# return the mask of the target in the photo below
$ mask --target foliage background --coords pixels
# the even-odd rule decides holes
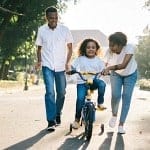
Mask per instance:
[[[26,64],[31,65],[33,65],[36,56],[34,43],[38,27],[44,23],[45,22],[44,13],[45,9],[49,6],[56,6],[61,13],[66,9],[66,4],[68,0],[14,0],[1,0],[0,3],[0,79],[8,79],[9,70],[21,71],[25,69]]]
[[[17,71],[25,71],[30,70],[30,66],[33,66],[36,60],[35,41],[36,33],[39,26],[45,22],[44,14],[45,8],[52,5],[56,6],[61,13],[63,13],[67,7],[67,2],[70,0],[13,0],[1,0],[0,3],[0,80],[10,79],[8,77],[10,70]],[[149,26],[146,26],[143,32],[143,35],[140,35],[138,45],[137,43],[136,59],[138,63],[138,67],[140,76],[140,78],[145,78],[150,79],[150,64],[149,60],[150,56],[149,49],[150,51],[150,31]],[[150,10],[150,0],[147,0],[144,5],[145,9]],[[78,0],[74,0],[75,4]]]

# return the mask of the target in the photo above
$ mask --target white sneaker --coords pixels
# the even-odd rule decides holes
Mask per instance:
[[[79,122],[75,121],[74,121],[72,125],[72,126],[74,129],[78,129],[80,126]]]
[[[125,134],[126,133],[124,129],[123,130],[123,126],[119,125],[121,126],[118,126],[118,133],[123,134]]]
[[[114,128],[116,123],[117,117],[116,116],[112,116],[112,117],[109,122],[109,126],[112,128]]]

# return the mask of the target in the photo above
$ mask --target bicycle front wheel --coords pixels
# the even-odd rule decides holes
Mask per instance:
[[[93,124],[93,120],[95,119],[93,119],[95,111],[94,113],[94,109],[92,103],[91,105],[90,103],[87,107],[86,115],[85,120],[85,136],[88,142],[91,138],[92,136]]]

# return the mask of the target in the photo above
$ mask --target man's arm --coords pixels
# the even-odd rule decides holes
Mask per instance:
[[[70,63],[73,51],[72,44],[73,43],[68,43],[67,46],[68,50],[67,55],[66,66],[65,64],[66,69],[65,67],[66,71],[68,71],[70,69],[71,65]]]
[[[42,46],[38,46],[37,49],[37,60],[36,69],[40,69],[41,67],[41,50]]]

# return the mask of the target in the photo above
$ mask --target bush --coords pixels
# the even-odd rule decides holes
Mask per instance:
[[[150,79],[142,79],[138,81],[138,85],[139,85],[141,90],[150,90]]]

